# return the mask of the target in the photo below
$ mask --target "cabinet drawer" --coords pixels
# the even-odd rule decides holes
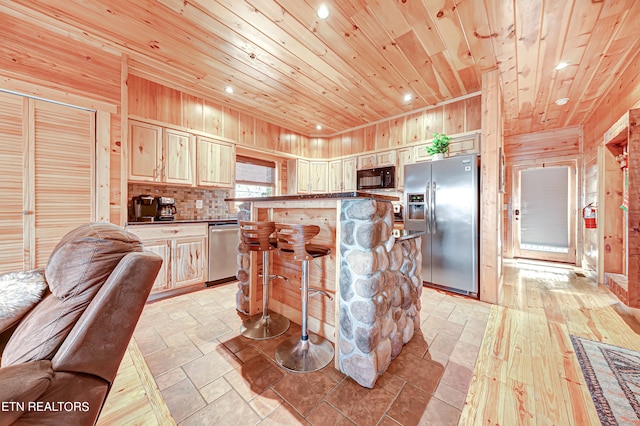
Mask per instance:
[[[207,237],[208,233],[208,223],[198,223],[194,224],[172,224],[150,225],[136,225],[128,226],[126,230],[137,236],[142,240],[156,240],[177,238],[186,237],[197,237],[202,236]]]

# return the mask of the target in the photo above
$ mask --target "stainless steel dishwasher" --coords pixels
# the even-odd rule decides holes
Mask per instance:
[[[240,239],[239,234],[239,226],[236,220],[223,220],[209,223],[209,244],[208,265],[207,286],[234,280],[238,269],[237,262],[238,247]]]

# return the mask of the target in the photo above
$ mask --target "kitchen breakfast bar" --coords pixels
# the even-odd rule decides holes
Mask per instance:
[[[310,260],[307,274],[310,291],[307,325],[309,331],[325,338],[334,344],[335,350],[334,366],[363,386],[372,388],[378,378],[411,339],[420,324],[420,298],[422,291],[421,264],[421,232],[410,232],[393,229],[393,210],[391,202],[398,197],[358,192],[345,192],[302,195],[290,195],[254,198],[231,198],[226,200],[240,203],[238,217],[239,221],[270,222],[293,225],[318,225],[321,231],[312,239],[312,244],[330,249],[330,254]],[[275,278],[269,285],[269,311],[277,313],[298,324],[302,322],[301,280],[303,273],[302,262],[292,261],[275,251],[271,256],[269,273],[283,278]],[[259,314],[263,311],[262,281],[261,277],[262,257],[257,252],[245,251],[240,245],[238,257],[238,291],[236,297],[237,310],[251,316]]]

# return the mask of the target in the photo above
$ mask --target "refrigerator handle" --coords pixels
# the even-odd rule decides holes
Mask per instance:
[[[431,204],[430,211],[431,209],[432,221],[431,219],[432,223],[433,234],[437,233],[436,226],[436,208],[435,210],[436,202],[436,183],[434,180],[432,183],[432,194],[430,198]]]
[[[431,198],[431,181],[428,181],[426,185],[426,190],[425,192],[427,196],[427,199],[424,205],[425,210],[426,223],[427,233],[431,234],[431,212],[430,208]]]

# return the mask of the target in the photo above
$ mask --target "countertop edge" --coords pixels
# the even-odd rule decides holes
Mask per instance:
[[[296,194],[262,197],[229,198],[225,198],[224,201],[235,202],[255,202],[278,201],[316,200],[322,200],[357,199],[373,199],[381,201],[400,201],[400,197],[380,194],[375,194],[357,191],[351,192],[326,193],[310,194]]]

